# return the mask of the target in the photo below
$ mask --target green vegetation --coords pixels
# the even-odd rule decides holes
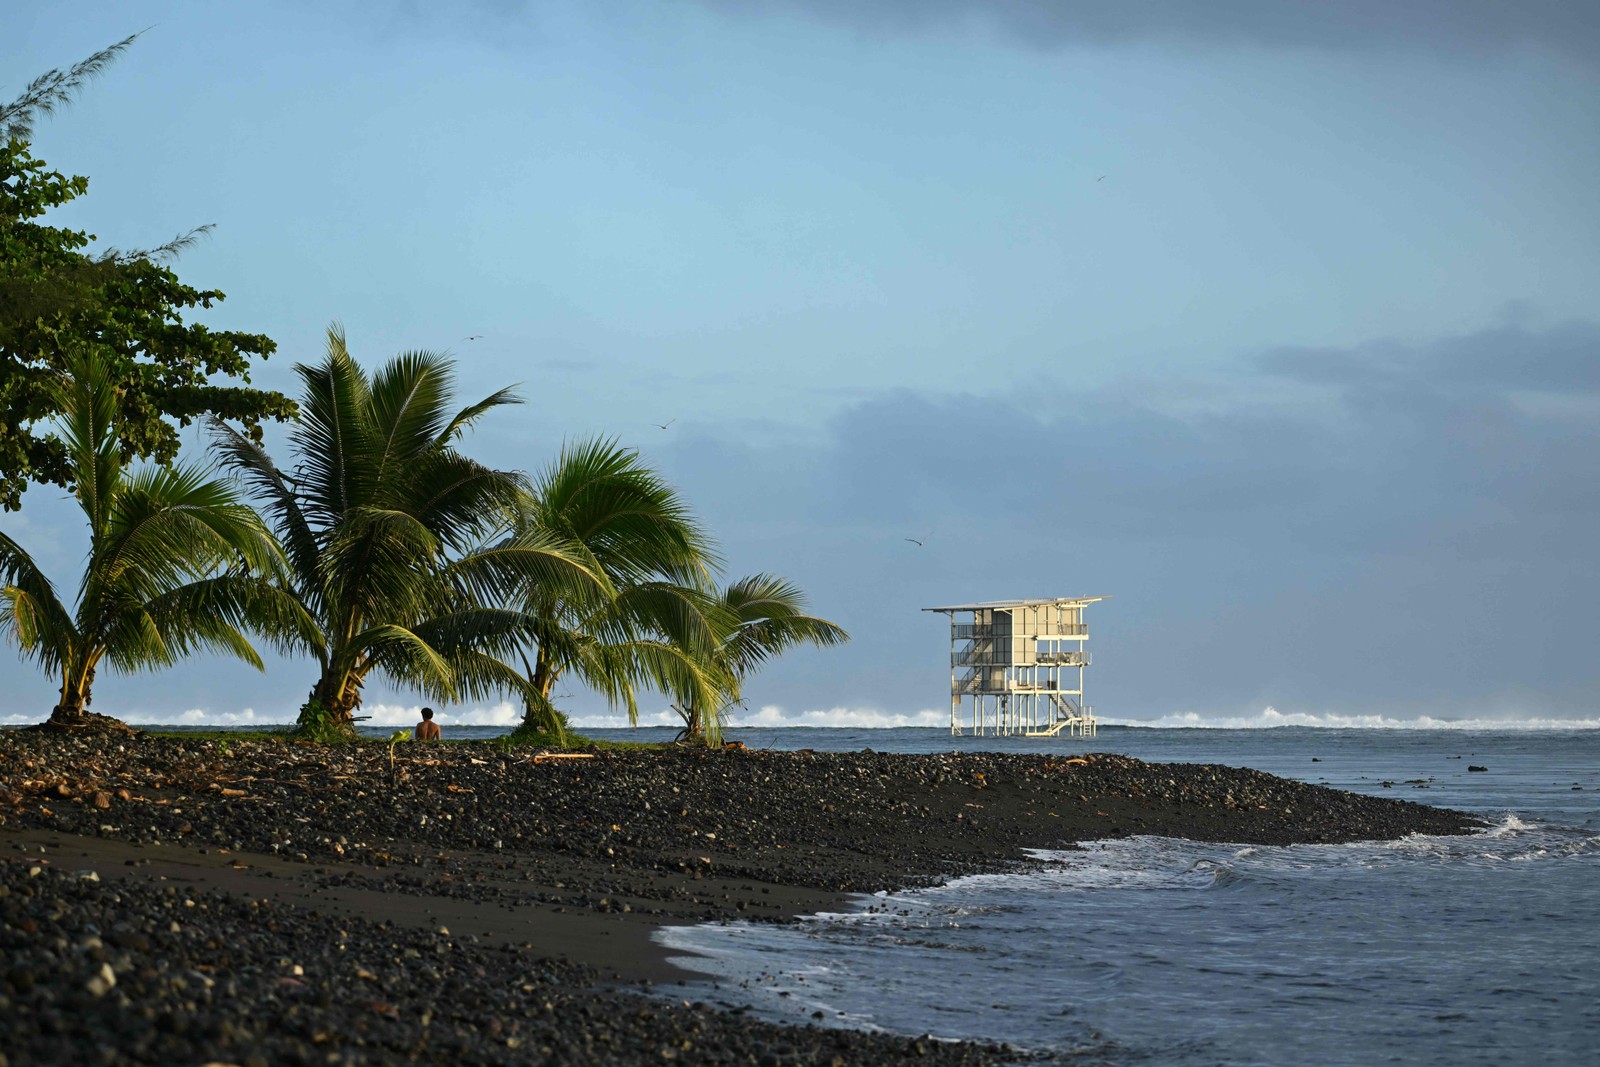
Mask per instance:
[[[305,389],[300,418],[289,435],[295,458],[292,474],[280,469],[261,446],[217,421],[213,437],[226,462],[251,486],[282,544],[288,563],[286,590],[315,626],[304,632],[279,634],[317,661],[319,673],[298,721],[309,735],[351,735],[364,681],[375,670],[436,700],[478,698],[527,688],[522,676],[501,658],[513,649],[522,615],[499,605],[530,581],[579,590],[604,589],[604,580],[537,530],[520,533],[479,548],[509,524],[521,490],[516,476],[483,466],[457,450],[455,441],[485,413],[517,400],[505,389],[452,413],[451,362],[437,353],[413,352],[396,357],[370,378],[350,357],[342,331],[333,328],[322,363],[296,366]]]
[[[52,171],[29,152],[33,119],[57,110],[133,41],[131,37],[65,71],[54,71],[35,80],[17,100],[0,107],[0,506],[15,511],[30,481],[69,486],[74,473],[63,440],[35,430],[60,412],[52,385],[78,359],[91,352],[110,373],[119,390],[118,439],[127,456],[171,462],[179,451],[178,428],[206,415],[237,421],[258,441],[261,420],[292,417],[294,404],[281,394],[249,387],[250,362],[273,352],[274,342],[260,334],[214,330],[184,320],[185,313],[221,302],[224,293],[185,285],[164,262],[208,230],[205,226],[149,251],[87,251],[95,235],[43,224],[40,217],[86,193],[88,179]]]
[[[198,730],[158,727],[147,728],[144,732],[151,736],[176,738],[188,740],[210,741],[226,750],[234,744],[244,742],[286,742],[294,736],[291,730],[283,727],[248,729],[224,729]]]
[[[69,610],[33,558],[5,533],[0,542],[0,632],[61,684],[51,723],[80,727],[108,719],[87,712],[98,667],[127,672],[162,668],[200,650],[220,651],[263,666],[247,634],[316,661],[317,675],[298,717],[298,739],[350,742],[365,680],[375,672],[440,702],[512,695],[525,713],[509,744],[582,744],[552,700],[558,679],[578,680],[636,719],[641,688],[666,694],[685,718],[687,736],[713,744],[747,677],[761,662],[799,643],[835,645],[847,636],[837,626],[804,613],[804,595],[783,580],[760,574],[719,590],[714,544],[679,493],[631,451],[604,439],[571,444],[535,479],[485,466],[463,454],[458,443],[479,418],[519,400],[508,388],[457,410],[451,361],[439,353],[405,352],[370,375],[351,358],[341,329],[330,328],[325,358],[297,366],[303,400],[249,387],[250,361],[274,351],[271,339],[184,322],[184,313],[213,306],[224,294],[185,286],[163,262],[193,241],[206,227],[150,251],[89,253],[92,234],[44,225],[43,216],[87,192],[87,179],[54,172],[30,154],[32,124],[62,107],[133,42],[132,36],[64,71],[50,71],[0,110],[0,505],[14,511],[30,481],[68,486],[87,516],[91,543],[77,603]],[[204,417],[215,449],[234,481],[178,461],[178,427]],[[292,464],[281,469],[263,445],[261,421],[288,418]],[[281,734],[222,732],[219,743]]]
[[[799,644],[808,643],[821,647],[835,646],[849,640],[846,631],[831,622],[805,613],[806,597],[797,586],[775,575],[759,574],[739,579],[725,588],[719,598],[720,606],[733,621],[712,653],[714,667],[733,682],[724,699],[707,701],[698,693],[677,690],[679,702],[673,706],[685,723],[683,736],[718,744],[726,711],[739,702],[739,688],[745,679],[764,662]]]
[[[521,498],[513,535],[559,542],[605,584],[578,588],[569,582],[529,582],[519,589],[525,648],[532,646],[533,662],[523,656],[524,677],[532,691],[518,735],[565,738],[566,722],[549,701],[556,681],[568,672],[637,718],[636,687],[647,684],[671,692],[687,691],[712,700],[733,682],[712,658],[730,620],[703,591],[716,560],[711,543],[676,490],[642,464],[637,454],[607,441],[587,441],[567,446]]]
[[[30,555],[8,535],[0,535],[0,630],[29,658],[60,679],[60,694],[49,721],[60,726],[85,726],[97,671],[103,663],[123,673],[168,667],[198,649],[221,651],[261,667],[261,659],[244,634],[246,627],[291,634],[302,621],[296,607],[272,579],[283,563],[278,547],[256,512],[236,496],[233,486],[189,465],[149,466],[132,473],[117,429],[122,398],[111,371],[92,349],[73,365],[71,377],[49,382],[51,404],[62,413],[56,422],[75,496],[89,525],[90,549],[75,608],[68,609]]]

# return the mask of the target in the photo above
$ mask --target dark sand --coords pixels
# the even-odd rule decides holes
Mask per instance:
[[[849,894],[907,887],[1028,862],[1022,850],[1138,833],[1269,844],[1467,832],[1479,824],[1462,814],[1291,782],[1252,771],[1197,765],[1152,765],[1118,756],[908,755],[650,750],[541,762],[485,744],[400,747],[392,766],[388,748],[153,738],[83,738],[0,731],[0,860],[5,955],[35,962],[8,966],[0,983],[0,1017],[15,1022],[0,1039],[8,1063],[82,1062],[431,1062],[449,1055],[477,1062],[707,1062],[758,1063],[1009,1062],[1018,1054],[988,1047],[758,1023],[736,1014],[621,992],[624,984],[669,994],[683,976],[649,938],[657,925],[719,919],[783,921],[797,914],[849,907]],[[78,1029],[69,1022],[84,1010],[116,1025]],[[197,1028],[162,1022],[186,1004]],[[194,981],[171,974],[208,976],[207,997],[192,999]],[[92,990],[100,965],[111,967],[116,986]]]

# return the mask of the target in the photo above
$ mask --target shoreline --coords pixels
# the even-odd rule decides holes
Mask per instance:
[[[93,870],[101,883],[152,882],[219,891],[247,899],[352,919],[379,914],[394,925],[428,931],[442,928],[484,944],[513,946],[538,958],[586,966],[608,987],[648,986],[710,979],[668,961],[685,953],[660,946],[652,936],[660,928],[711,921],[676,909],[635,910],[640,901],[618,893],[613,903],[628,910],[542,902],[509,909],[501,903],[450,896],[447,882],[378,890],[368,885],[376,869],[341,863],[308,864],[265,853],[132,841],[44,830],[0,828],[0,860],[69,873]],[[850,910],[861,895],[714,878],[704,880],[703,891],[731,897],[736,890],[752,921],[787,922],[818,912]],[[524,889],[557,898],[567,883],[529,884]]]
[[[605,1062],[583,1039],[611,1033],[620,1044],[611,1062],[634,1062],[662,1026],[675,1036],[644,1058],[709,1040],[729,1062],[870,1062],[1014,1063],[1017,1051],[960,1043],[915,1051],[916,1038],[769,1024],[660,997],[677,983],[713,980],[673,966],[654,929],[713,920],[791,921],[799,915],[851,909],[860,894],[935,884],[961,875],[1026,867],[1025,848],[1069,849],[1084,841],[1144,834],[1267,845],[1471,832],[1478,819],[1405,801],[1345,793],[1255,772],[1209,765],[1149,764],[1119,756],[830,753],[641,748],[548,763],[486,743],[398,748],[372,744],[329,748],[284,741],[220,741],[166,737],[58,737],[0,732],[0,843],[1,911],[11,920],[28,885],[82,895],[85,915],[111,894],[92,925],[103,930],[175,904],[285,916],[230,974],[249,974],[292,953],[323,963],[295,962],[303,974],[256,974],[254,1010],[220,1009],[241,1063],[255,1047],[277,1063],[320,1033],[348,1034],[355,1062],[399,1062],[411,1014],[381,1015],[393,1033],[369,1033],[368,1010],[351,1003],[330,946],[297,932],[333,924],[339,952],[386,941],[407,945],[392,962],[402,974],[382,1004],[497,973],[531,997],[573,997],[574,1015],[505,1045],[480,1041],[487,1029],[534,1026],[494,998],[451,1008],[462,1055],[487,1062]],[[77,961],[61,989],[13,975],[0,984],[0,1010],[27,1019],[88,989],[70,931],[48,940],[38,931],[4,947]],[[276,1018],[278,991],[310,988],[309,974],[325,975],[327,995],[313,1011],[343,1024],[297,1037],[250,1026]],[[238,943],[231,917],[208,942]],[[111,969],[143,974],[136,952]],[[64,1049],[41,1032],[32,1047]],[[7,1049],[10,1064],[40,1061]],[[36,895],[28,923],[51,894]],[[547,978],[516,985],[522,971]]]

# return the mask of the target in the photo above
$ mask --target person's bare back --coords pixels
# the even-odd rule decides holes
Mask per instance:
[[[422,719],[414,729],[413,738],[420,741],[433,741],[441,739],[441,730],[438,724],[433,721],[434,710],[426,706],[421,711]]]

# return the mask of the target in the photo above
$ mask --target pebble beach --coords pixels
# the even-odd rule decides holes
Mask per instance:
[[[1013,870],[1031,863],[1025,851],[1140,834],[1259,844],[1329,843],[1472,832],[1483,823],[1459,812],[1340,791],[1219,765],[1150,763],[1102,752],[1085,755],[836,753],[650,748],[559,754],[472,743],[320,746],[291,741],[2,732],[0,738],[0,933],[6,963],[0,982],[4,1063],[571,1063],[1015,1063],[1028,1057],[1016,1048],[838,1028],[777,1025],[673,995],[684,977],[650,936],[658,927],[718,920],[784,922],[815,911],[849,909],[854,895],[935,884],[964,874]]]

